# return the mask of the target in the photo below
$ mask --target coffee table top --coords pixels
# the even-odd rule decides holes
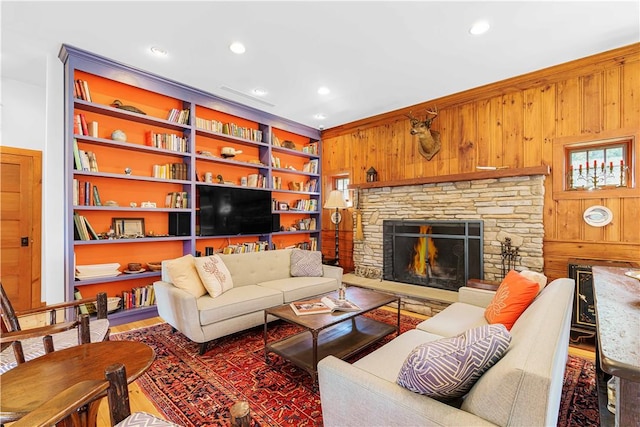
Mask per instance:
[[[297,315],[290,306],[289,304],[273,307],[265,310],[266,313],[287,321],[291,323],[299,325],[311,330],[318,330],[341,322],[347,319],[352,318],[390,303],[397,301],[399,298],[393,295],[358,287],[348,287],[346,290],[346,299],[358,305],[362,310],[353,312],[335,311],[331,313],[326,313],[306,315]],[[337,291],[310,298],[304,300],[313,299],[319,299],[325,296],[339,297]]]

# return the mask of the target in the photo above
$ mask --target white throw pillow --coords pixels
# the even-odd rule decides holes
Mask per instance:
[[[203,285],[197,272],[194,263],[194,257],[190,254],[185,255],[185,256],[168,261],[165,261],[166,268],[172,283],[177,287],[186,291],[197,298],[207,293],[207,291]]]
[[[195,266],[198,274],[208,293],[215,298],[233,287],[233,283],[231,275],[228,269],[219,255],[215,254],[216,255],[195,258]]]
[[[290,275],[296,277],[319,277],[323,276],[322,255],[321,251],[314,251],[295,249],[291,251],[290,262]]]
[[[528,270],[524,270],[524,271],[519,272],[520,274],[528,279],[538,283],[540,288],[539,292],[543,290],[547,283],[547,277],[543,274],[541,273]]]

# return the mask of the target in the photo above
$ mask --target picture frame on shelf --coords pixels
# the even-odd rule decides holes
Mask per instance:
[[[116,234],[116,238],[139,238],[145,236],[145,222],[144,218],[112,218],[112,227]]]
[[[282,211],[286,211],[289,210],[289,205],[286,203],[280,202],[278,205],[278,209]]]

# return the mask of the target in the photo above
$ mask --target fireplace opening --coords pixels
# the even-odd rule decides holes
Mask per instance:
[[[442,221],[414,220],[384,220],[383,225],[383,279],[388,280],[454,291],[465,285],[469,278],[483,278],[483,221]]]

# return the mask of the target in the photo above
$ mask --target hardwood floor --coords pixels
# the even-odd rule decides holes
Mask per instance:
[[[163,416],[156,408],[154,404],[145,395],[135,382],[129,386],[130,403],[132,412],[142,411],[150,413],[162,418]],[[111,332],[113,334],[150,326],[164,321],[159,317],[153,318],[112,327]],[[591,361],[595,360],[594,350],[584,346],[579,347],[575,346],[569,346],[569,354],[575,356],[583,358]],[[98,427],[107,427],[111,426],[106,399],[100,405],[98,416]],[[410,315],[425,319],[429,317],[416,313],[403,311],[404,314]],[[396,309],[388,308],[391,311]]]

